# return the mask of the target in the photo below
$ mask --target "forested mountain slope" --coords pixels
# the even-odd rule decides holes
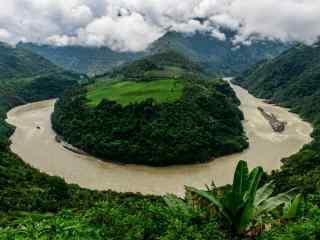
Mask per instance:
[[[235,35],[235,33],[229,30],[224,30],[225,40],[221,40],[211,36],[211,35],[204,33],[197,33],[188,35],[175,32],[169,32],[150,46],[149,51],[154,52],[162,51],[164,49],[168,49],[176,51],[187,56],[195,62],[202,64],[206,69],[216,73],[232,74],[243,71],[251,65],[256,63],[264,59],[269,59],[277,56],[282,52],[287,49],[289,45],[274,41],[260,40],[254,41],[249,45],[242,44],[234,45],[232,40]]]
[[[314,120],[316,119],[320,119],[320,105],[318,104],[320,99],[320,44],[315,44],[311,46],[298,45],[282,54],[278,57],[272,60],[269,60],[255,66],[242,74],[236,81],[240,84],[259,97],[271,99],[275,102],[291,107],[293,111],[299,112],[303,117]]]
[[[286,159],[281,172],[276,174],[278,180],[279,188],[283,188],[284,181],[289,185],[294,186],[298,185],[310,191],[320,190],[320,99],[320,47],[318,43],[310,46],[300,44],[285,52],[278,57],[272,60],[266,61],[253,67],[234,80],[236,83],[246,88],[251,92],[258,97],[270,99],[275,103],[289,107],[304,118],[313,123],[315,129],[313,133],[314,141],[312,144],[306,146],[297,154]]]
[[[53,71],[57,71],[59,67],[57,67],[50,62],[44,58],[29,51],[22,49],[12,47],[4,43],[0,43],[0,79],[27,77],[39,75]]]
[[[68,72],[56,66],[44,58],[26,50],[15,48],[1,42],[0,47],[0,136],[7,135],[10,131],[7,125],[4,121],[5,117],[5,112],[12,107],[24,103],[34,101],[38,101],[59,96],[65,89],[74,85],[79,81],[83,80],[79,74]],[[4,138],[2,138],[2,142],[4,143]]]
[[[40,45],[29,43],[21,43],[16,46],[19,48],[27,49],[48,59],[57,65],[66,69],[80,73],[93,74],[100,74],[104,73],[112,68],[117,66],[134,60],[141,57],[142,53],[133,53],[125,52],[127,53],[116,52],[107,47],[94,47],[72,46],[68,46],[62,47],[46,45]]]
[[[122,53],[113,51],[106,47],[96,48],[98,47],[88,47],[72,46],[58,47],[25,43],[18,44],[18,48],[23,48],[28,49],[47,58],[54,63],[67,69],[82,73],[97,74],[103,73],[118,65],[138,59],[150,54],[152,55],[158,52],[164,52],[169,50],[173,50],[185,55],[194,61],[199,63],[212,72],[231,74],[242,71],[252,64],[256,63],[266,58],[271,58],[277,56],[283,51],[287,49],[289,45],[274,41],[253,41],[251,45],[243,45],[235,46],[232,42],[235,33],[230,31],[225,30],[226,40],[220,40],[205,33],[185,34],[174,32],[169,32],[155,42],[144,52],[132,53],[128,52]]]

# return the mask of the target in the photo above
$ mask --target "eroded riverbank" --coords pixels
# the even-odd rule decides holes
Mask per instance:
[[[158,168],[132,165],[119,165],[101,161],[89,156],[80,155],[66,149],[55,140],[55,134],[51,127],[50,117],[53,110],[54,100],[30,104],[15,108],[8,113],[8,122],[17,128],[11,139],[12,143],[11,147],[12,151],[18,154],[24,161],[46,173],[63,177],[68,183],[75,183],[87,188],[102,190],[110,189],[122,192],[139,192],[147,194],[161,194],[170,193],[183,194],[184,184],[196,187],[202,187],[214,180],[217,185],[222,185],[231,182],[235,166],[240,159],[247,160],[250,167],[261,166],[268,171],[279,168],[281,164],[280,160],[295,153],[305,144],[312,140],[310,136],[312,129],[310,124],[302,121],[296,114],[291,113],[286,109],[266,103],[252,96],[245,90],[238,86],[233,86],[241,102],[241,108],[245,116],[244,126],[249,138],[250,148],[242,153],[219,158],[210,163],[184,166],[175,166]],[[261,107],[267,111],[273,113],[280,119],[287,122],[286,128],[283,133],[275,133],[266,120],[256,108]]]

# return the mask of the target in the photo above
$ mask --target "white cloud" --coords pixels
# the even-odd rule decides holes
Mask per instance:
[[[139,51],[144,49],[155,40],[163,35],[167,29],[188,33],[192,33],[196,31],[209,32],[212,36],[221,40],[225,40],[225,35],[220,31],[221,27],[236,30],[238,34],[233,41],[238,42],[248,43],[252,37],[257,38],[279,39],[283,41],[302,41],[308,43],[315,42],[320,34],[320,1],[315,0],[192,0],[64,0],[10,0],[0,7],[0,41],[15,43],[19,41],[27,41],[60,45],[78,44],[85,45],[107,46],[120,51]],[[196,18],[204,18],[204,22],[200,23]]]

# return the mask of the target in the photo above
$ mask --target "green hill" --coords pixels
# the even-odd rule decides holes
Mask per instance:
[[[279,188],[283,188],[282,184],[285,182],[289,185],[294,186],[298,185],[309,191],[314,191],[319,189],[320,180],[319,176],[320,170],[320,104],[320,45],[316,44],[309,46],[300,44],[285,52],[275,59],[264,62],[251,68],[236,79],[235,82],[246,88],[252,93],[259,97],[269,99],[273,102],[290,108],[304,118],[313,123],[315,129],[313,133],[314,141],[312,144],[306,146],[297,154],[285,160],[285,164],[282,168],[282,172],[277,173]]]
[[[161,166],[177,164],[189,164],[208,161],[212,158],[244,150],[248,145],[241,123],[243,116],[238,107],[239,102],[229,85],[221,80],[205,75],[198,66],[177,53],[169,52],[154,55],[130,64],[108,75],[97,78],[94,84],[72,90],[58,101],[53,116],[53,127],[68,142],[88,152],[101,158],[118,162]]]
[[[58,70],[58,68],[50,62],[44,58],[29,51],[22,49],[12,47],[4,43],[0,43],[0,79],[17,78],[25,78],[38,75],[46,74],[49,72]]]
[[[101,48],[73,46],[59,47],[44,45],[39,45],[28,43],[19,43],[18,48],[28,49],[48,59],[54,63],[66,69],[82,73],[97,74],[101,74],[116,66],[142,58],[147,55],[154,55],[155,53],[173,50],[182,54],[202,65],[208,70],[219,73],[232,74],[236,72],[240,72],[250,66],[264,59],[275,57],[288,48],[288,45],[275,41],[253,41],[251,45],[240,45],[237,47],[233,45],[232,39],[235,35],[233,31],[225,30],[226,40],[222,41],[212,37],[208,34],[204,33],[198,33],[191,35],[174,32],[169,32],[151,45],[145,52],[133,53],[128,52],[124,53],[116,52],[106,47]]]

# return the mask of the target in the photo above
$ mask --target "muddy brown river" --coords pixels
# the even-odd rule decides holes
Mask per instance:
[[[50,116],[53,111],[55,100],[46,101],[29,104],[12,109],[8,114],[8,122],[17,128],[11,139],[12,143],[11,147],[12,151],[19,155],[25,162],[45,173],[62,177],[69,183],[73,183],[89,189],[106,190],[110,189],[121,192],[140,192],[146,194],[161,195],[167,193],[174,193],[180,195],[184,194],[184,185],[201,187],[214,181],[218,185],[231,183],[235,166],[239,160],[246,160],[251,168],[259,165],[268,171],[278,169],[281,165],[281,159],[299,151],[302,146],[311,141],[312,126],[308,123],[301,120],[296,114],[290,113],[287,109],[265,103],[260,99],[255,98],[242,88],[238,86],[232,86],[241,101],[241,108],[245,116],[244,126],[250,143],[250,148],[242,153],[219,158],[209,163],[184,166],[154,167],[131,165],[120,165],[101,161],[93,157],[81,155],[71,152],[55,141],[55,134],[51,127]],[[275,133],[267,121],[257,109],[258,105],[267,111],[273,113],[280,119],[287,122],[286,130],[282,133]]]

